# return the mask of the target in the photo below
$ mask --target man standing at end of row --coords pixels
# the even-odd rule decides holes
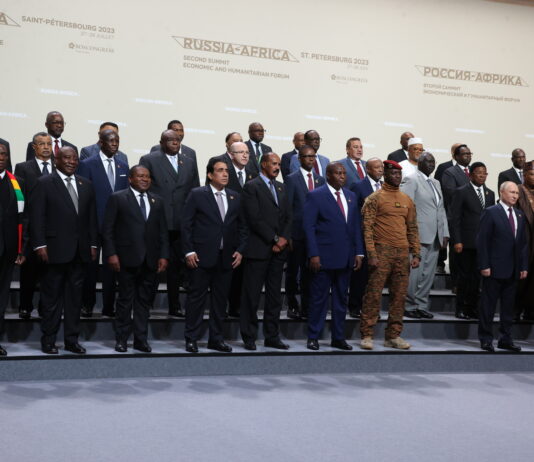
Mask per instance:
[[[386,280],[390,279],[389,294],[389,313],[385,335],[385,346],[400,349],[409,349],[411,345],[400,337],[403,325],[403,318],[410,268],[417,268],[421,262],[420,246],[415,205],[409,196],[399,190],[402,176],[402,167],[395,161],[384,161],[384,183],[382,188],[368,197],[362,209],[364,238],[370,273],[363,304],[360,328],[362,340],[361,349],[373,350],[373,334],[380,308],[383,290]],[[410,252],[412,257],[410,262]]]

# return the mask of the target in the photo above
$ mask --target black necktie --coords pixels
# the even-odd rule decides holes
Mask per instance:
[[[146,205],[144,199],[144,194],[142,193],[139,194],[140,202],[140,207],[142,215],[145,221],[147,220],[147,214]]]
[[[481,192],[481,187],[477,188],[478,193],[478,197],[482,208],[483,210],[485,207],[485,205],[483,196]]]
[[[43,162],[42,176],[43,175],[48,175],[50,173],[48,169],[48,162]]]

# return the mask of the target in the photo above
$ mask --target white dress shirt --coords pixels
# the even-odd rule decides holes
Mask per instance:
[[[139,205],[140,208],[141,206],[140,199],[141,201],[140,195],[143,194],[143,200],[145,204],[147,218],[149,217],[150,211],[150,202],[148,199],[147,192],[142,193],[138,191],[131,187],[130,188],[134,195]]]
[[[308,174],[311,174],[312,184],[313,182],[313,187],[315,190],[315,183],[313,175],[313,168],[312,166],[312,171],[309,172],[304,169],[301,167],[300,166],[300,171],[304,179],[304,181],[306,185],[307,188],[308,186]],[[309,191],[309,188],[308,189]]]
[[[47,162],[48,173],[52,173],[52,163],[51,159],[47,160],[47,161],[40,159],[36,157],[35,159],[37,163],[38,167],[42,174],[44,167],[44,162]]]
[[[108,162],[108,158],[101,150],[99,154],[104,167],[104,169],[107,175],[108,167],[108,165],[111,164],[113,172],[113,176],[116,182],[116,171],[115,167],[114,156],[111,157],[112,162],[110,163]]]
[[[339,192],[340,194],[339,195],[344,208],[345,220],[346,222],[348,219],[348,204],[344,194],[342,188],[338,191],[335,190],[331,185],[327,183],[329,189],[333,196],[337,204],[337,194],[335,193]]]
[[[62,171],[57,170],[57,172],[60,177],[63,181],[63,183],[66,189],[68,183],[66,180],[66,178],[72,178],[72,181],[70,182],[72,185],[75,191],[77,196],[79,197],[78,191],[77,188],[75,175],[73,175],[69,177],[61,172]]]

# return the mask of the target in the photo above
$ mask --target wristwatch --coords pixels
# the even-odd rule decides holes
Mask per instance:
[[[273,239],[274,243],[278,243],[279,240],[279,236],[277,235],[275,235]]]

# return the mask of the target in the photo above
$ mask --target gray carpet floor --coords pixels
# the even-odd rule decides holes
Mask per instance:
[[[4,462],[63,461],[90,462],[124,461],[171,462],[191,460],[196,461],[437,461],[531,460],[534,449],[534,374],[361,374],[357,375],[245,376],[0,383],[0,460]]]

